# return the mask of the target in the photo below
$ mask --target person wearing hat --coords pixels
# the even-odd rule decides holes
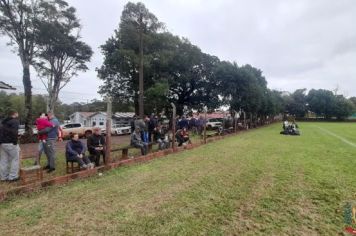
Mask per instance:
[[[131,134],[131,146],[142,149],[141,150],[141,154],[144,155],[146,155],[148,151],[148,144],[142,141],[140,130],[140,128],[138,127],[136,127],[135,130],[136,131]]]

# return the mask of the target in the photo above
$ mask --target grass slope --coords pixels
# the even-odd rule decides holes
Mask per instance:
[[[355,199],[356,188],[355,167],[355,148],[326,133],[317,127],[325,128],[353,142],[356,141],[350,134],[355,133],[356,124],[301,123],[302,137],[279,136],[280,125],[274,125],[220,141],[145,164],[119,169],[105,173],[103,177],[93,178],[58,188],[54,188],[0,204],[0,235],[100,235],[104,234],[127,235],[195,235],[200,234],[213,235],[334,235],[342,232],[344,225],[342,212],[345,201]]]

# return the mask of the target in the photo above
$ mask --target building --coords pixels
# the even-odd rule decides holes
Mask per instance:
[[[85,126],[91,126],[90,117],[96,113],[94,112],[75,112],[69,117],[70,121],[70,123],[79,123],[84,125]]]
[[[133,112],[118,112],[113,115],[113,124],[116,126],[121,127],[130,126],[130,124],[132,120],[135,115],[135,113]]]
[[[0,82],[0,89],[12,90],[16,90],[16,89],[9,85],[1,81]]]
[[[106,127],[107,113],[105,112],[97,112],[93,114],[89,117],[89,118],[90,125],[88,126],[104,128]]]
[[[69,117],[70,119],[70,123],[79,123],[85,126],[105,128],[106,127],[107,113],[105,112],[75,112]],[[112,120],[113,125],[119,127],[130,126],[131,121],[136,113],[130,112],[118,112],[113,115]]]

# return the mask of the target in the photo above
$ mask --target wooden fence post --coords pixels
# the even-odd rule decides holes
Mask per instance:
[[[111,162],[111,137],[112,119],[112,101],[111,97],[108,97],[107,100],[107,110],[106,129],[106,147],[105,151],[106,165],[109,165]]]

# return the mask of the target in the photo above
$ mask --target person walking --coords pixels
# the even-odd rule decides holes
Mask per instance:
[[[0,181],[8,181],[13,182],[19,180],[20,156],[20,149],[18,143],[18,131],[19,127],[18,112],[13,111],[9,113],[9,117],[2,122],[2,126],[0,132],[1,133],[0,138],[0,145],[1,143],[0,152]]]

